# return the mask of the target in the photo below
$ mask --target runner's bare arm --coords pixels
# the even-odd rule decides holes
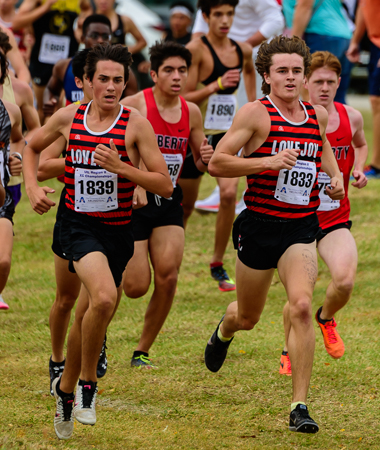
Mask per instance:
[[[55,203],[47,197],[47,193],[52,193],[56,191],[46,186],[40,188],[37,182],[37,175],[39,154],[51,144],[56,141],[59,137],[63,136],[67,139],[73,118],[78,105],[71,105],[61,109],[50,118],[46,124],[37,131],[32,139],[27,145],[24,150],[23,167],[23,171],[26,191],[33,209],[40,215],[47,212]],[[59,156],[58,149],[56,156]]]
[[[131,46],[128,47],[128,50],[133,54],[134,54],[140,51],[144,48],[146,47],[147,43],[145,39],[139,29],[133,21],[132,19],[127,16],[122,16],[123,27],[125,32],[131,34],[135,40],[135,44]]]
[[[239,151],[239,150],[256,137],[256,144],[252,151],[256,150],[265,140],[266,136],[257,137],[261,130],[267,128],[267,122],[270,118],[265,112],[265,107],[256,101],[245,105],[238,111],[234,119],[231,127],[218,144],[209,164],[209,172],[212,176],[229,178],[249,175],[262,172],[266,170],[273,170],[290,169],[295,165],[299,151],[286,149],[274,156],[259,158],[238,158],[234,157]]]
[[[42,152],[40,156],[38,168],[37,177],[38,181],[43,181],[63,175],[65,171],[65,158],[61,157],[63,152],[66,147],[66,140],[62,135],[58,140],[53,143]]]
[[[243,54],[244,59],[243,66],[243,73],[245,88],[248,100],[248,101],[252,102],[252,101],[256,100],[256,76],[253,63],[252,48],[249,44],[244,43],[240,43]]]
[[[350,184],[353,186],[360,189],[367,185],[368,180],[367,179],[363,172],[365,163],[368,155],[368,146],[365,137],[363,126],[363,118],[360,112],[351,107],[345,105],[349,118],[353,135],[352,140],[352,144],[354,148],[355,154],[355,160],[353,169],[352,174],[355,179],[356,180]]]
[[[25,82],[18,79],[13,79],[12,83],[14,87],[16,102],[20,107],[23,120],[24,120],[27,130],[25,137],[26,141],[28,141],[32,138],[34,134],[41,126],[39,118],[38,113],[34,106],[34,101],[33,92],[29,85]]]
[[[203,53],[200,40],[191,41],[186,47],[189,49],[192,54],[192,63],[189,69],[188,76],[184,91],[182,96],[187,100],[199,104],[206,99],[211,95],[217,92],[220,88],[217,81],[215,81],[202,88],[197,90],[197,85],[199,81],[199,71],[202,60],[202,55]]]
[[[207,139],[204,134],[203,130],[202,121],[202,117],[198,106],[193,103],[188,102],[189,109],[190,113],[190,127],[191,129],[189,139],[189,144],[192,151],[195,164],[198,169],[202,172],[207,171],[207,167],[210,160],[214,152],[213,147],[207,143]]]
[[[114,143],[110,141],[110,148],[101,144],[96,147],[95,154],[95,162],[102,167],[110,171],[130,180],[139,185],[148,191],[166,198],[170,197],[173,191],[173,187],[165,161],[158,147],[155,135],[152,127],[148,120],[136,113],[130,115],[129,125],[126,132],[125,139],[126,147],[128,154],[137,148],[143,162],[148,170],[148,172],[139,169],[124,163],[120,159]]]
[[[42,4],[38,5],[39,2],[36,0],[24,0],[19,9],[12,22],[12,28],[16,30],[22,29],[34,23],[38,19],[50,10],[51,6],[58,0],[48,0]]]
[[[327,174],[331,179],[330,183],[331,187],[327,186],[326,191],[331,199],[338,200],[344,198],[344,182],[335,157],[330,144],[326,136],[326,131],[328,120],[328,114],[325,108],[319,105],[314,105],[314,107],[318,121],[323,144],[321,162],[321,170],[327,173]]]

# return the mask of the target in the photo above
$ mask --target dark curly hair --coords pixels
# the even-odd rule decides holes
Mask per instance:
[[[97,64],[100,61],[113,61],[123,65],[124,69],[124,82],[127,82],[129,79],[129,68],[132,63],[132,56],[127,47],[120,44],[112,45],[108,43],[101,43],[103,44],[98,44],[89,51],[86,58],[86,63],[85,72],[89,80],[92,81],[96,70]]]
[[[291,38],[284,36],[278,36],[269,41],[264,41],[259,48],[255,64],[258,72],[262,78],[262,91],[265,95],[270,94],[270,85],[265,82],[264,74],[270,74],[270,67],[273,65],[272,56],[276,54],[297,54],[303,58],[304,66],[304,73],[306,77],[309,73],[311,62],[311,57],[309,49],[304,41],[296,35]]]

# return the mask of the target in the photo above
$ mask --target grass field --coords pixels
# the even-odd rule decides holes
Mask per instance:
[[[380,181],[373,179],[363,191],[351,190],[353,233],[359,249],[359,264],[356,285],[351,301],[336,317],[341,335],[345,341],[346,353],[342,359],[334,360],[327,355],[318,330],[313,372],[309,397],[309,407],[312,416],[321,427],[317,435],[300,435],[287,431],[292,379],[278,375],[279,361],[283,343],[282,310],[285,299],[284,290],[276,275],[261,320],[253,331],[237,334],[225,364],[219,373],[213,374],[206,369],[203,362],[204,347],[228,303],[235,299],[235,293],[220,293],[215,282],[209,278],[208,265],[212,248],[215,216],[195,213],[190,220],[186,236],[186,247],[177,292],[171,313],[150,354],[160,370],[154,371],[137,371],[130,368],[130,359],[138,340],[149,295],[137,300],[129,300],[124,295],[117,314],[108,331],[108,348],[109,370],[105,378],[100,380],[97,411],[98,421],[94,428],[76,424],[72,439],[65,442],[57,440],[53,427],[55,403],[49,394],[48,362],[50,354],[48,314],[55,295],[53,257],[50,249],[52,229],[55,217],[53,212],[41,217],[32,212],[25,194],[17,210],[15,221],[15,240],[12,270],[4,295],[11,309],[0,314],[0,449],[187,449],[348,449],[380,449],[379,353],[380,337],[380,248],[379,205]],[[322,303],[330,275],[321,262],[313,303],[314,312]],[[229,272],[234,273],[235,253],[230,245],[225,262]],[[212,191],[213,182],[208,175],[202,183],[201,198]],[[59,188],[58,182],[50,182],[53,187]]]

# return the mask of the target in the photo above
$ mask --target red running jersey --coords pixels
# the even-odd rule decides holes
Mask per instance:
[[[351,127],[347,111],[344,104],[333,102],[338,112],[340,121],[338,129],[335,131],[326,135],[331,145],[344,180],[345,196],[343,200],[332,202],[324,192],[325,188],[329,184],[330,178],[322,172],[320,173],[319,184],[321,195],[321,204],[317,213],[321,228],[325,229],[341,223],[345,223],[349,220],[350,210],[350,203],[348,197],[348,190],[350,174],[354,163],[355,156],[352,144],[352,134]]]
[[[112,125],[106,131],[98,132],[90,130],[87,125],[87,115],[91,102],[80,105],[75,115],[71,128],[65,162],[65,182],[66,192],[65,203],[68,209],[99,219],[99,222],[110,225],[124,225],[130,223],[132,211],[132,200],[135,184],[127,179],[107,171],[99,166],[94,162],[95,149],[98,144],[103,144],[109,147],[110,139],[113,139],[121,160],[127,164],[132,165],[125,148],[125,135],[130,114],[130,110],[120,105],[120,112]]]
[[[168,123],[161,117],[156,104],[153,93],[152,88],[149,88],[143,91],[147,109],[147,118],[154,130],[159,148],[165,159],[172,182],[174,187],[176,187],[177,181],[182,171],[183,163],[187,151],[188,141],[190,134],[190,116],[188,106],[185,100],[180,96],[182,115],[178,123]]]
[[[297,159],[297,164],[290,170],[284,170],[278,171],[268,170],[260,173],[247,176],[248,186],[244,198],[246,204],[249,209],[255,212],[286,219],[298,219],[314,213],[320,204],[317,179],[321,164],[322,146],[322,140],[315,111],[311,104],[299,101],[305,112],[305,119],[299,123],[294,123],[286,119],[267,96],[259,100],[266,108],[271,120],[271,127],[268,137],[261,147],[247,157],[252,158],[271,157],[285,149],[301,149],[300,153]]]

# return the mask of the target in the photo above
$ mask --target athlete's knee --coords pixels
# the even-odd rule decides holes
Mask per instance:
[[[115,287],[115,291],[101,291],[96,294],[90,303],[90,306],[94,312],[105,317],[109,317],[114,311],[117,299],[117,292]]]
[[[227,207],[232,204],[235,204],[237,196],[237,189],[234,187],[227,187],[229,188],[222,189],[220,192],[220,206],[223,207]]]
[[[155,272],[155,289],[159,289],[161,291],[165,291],[167,295],[174,294],[177,284],[178,278],[178,272],[177,268],[172,268],[171,270],[165,271],[159,271]]]
[[[344,296],[350,296],[353,290],[354,286],[354,278],[349,275],[345,275],[347,276],[334,280],[333,281],[334,286],[335,290],[341,295]]]
[[[61,295],[58,293],[55,300],[54,304],[54,308],[57,313],[61,315],[65,314],[70,313],[74,306],[77,298],[77,296],[73,295]]]
[[[150,285],[150,279],[146,281],[141,279],[135,280],[130,279],[126,277],[125,277],[123,285],[123,289],[126,296],[133,299],[142,297],[143,296],[147,293]]]
[[[8,275],[10,271],[11,263],[11,255],[7,255],[9,254],[5,255],[0,255],[0,273],[3,275]]]
[[[299,298],[290,302],[289,311],[291,322],[295,321],[305,323],[312,323],[312,312],[311,299],[307,296],[300,296]]]
[[[244,315],[238,317],[239,328],[242,330],[252,330],[254,327],[259,321],[260,317],[260,315],[250,315],[248,316]]]

